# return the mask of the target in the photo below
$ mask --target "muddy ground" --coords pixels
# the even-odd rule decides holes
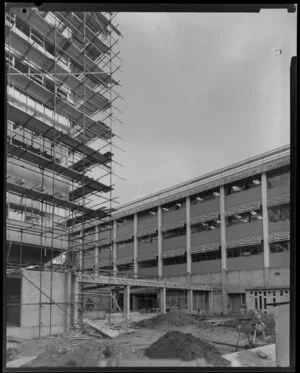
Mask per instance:
[[[176,326],[171,322],[167,322],[163,320],[149,327],[148,325],[140,326],[134,323],[130,328],[134,328],[130,334],[124,334],[112,339],[106,338],[96,334],[92,337],[85,333],[78,334],[74,335],[75,331],[71,330],[67,333],[56,336],[38,339],[24,340],[20,340],[14,343],[11,342],[6,345],[9,349],[8,360],[12,360],[27,356],[35,356],[37,357],[23,367],[47,367],[78,366],[83,367],[108,366],[113,365],[122,366],[122,361],[145,361],[149,361],[149,366],[152,359],[146,356],[145,350],[169,332],[176,331],[183,333],[188,333],[204,342],[216,342],[225,344],[211,344],[220,355],[235,352],[239,333],[237,327],[237,320],[233,319],[225,325],[216,325],[209,320],[213,317],[198,321],[195,317],[191,318],[188,317],[189,321],[187,325],[186,319],[181,323],[185,324],[181,326],[179,321]],[[247,345],[247,339],[245,334],[241,332],[239,340],[240,349]],[[262,340],[258,339],[257,344],[265,344]],[[269,343],[274,343],[272,338]]]

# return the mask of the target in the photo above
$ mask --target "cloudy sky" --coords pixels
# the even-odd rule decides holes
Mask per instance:
[[[289,13],[285,10],[267,10],[257,14],[171,13],[119,13],[115,20],[124,36],[120,41],[120,55],[123,61],[120,77],[122,86],[120,92],[125,99],[118,102],[118,108],[124,113],[119,116],[125,125],[115,125],[115,130],[125,141],[116,143],[126,152],[115,151],[117,161],[124,167],[115,166],[115,172],[126,180],[115,179],[115,195],[120,203],[125,203],[206,173],[287,144],[290,140],[289,95],[289,68],[291,56],[296,55],[296,13]],[[282,49],[282,55],[278,55],[273,51],[278,48]]]

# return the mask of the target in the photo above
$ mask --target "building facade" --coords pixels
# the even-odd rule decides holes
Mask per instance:
[[[82,240],[70,240],[68,234],[79,223],[84,226],[86,222],[96,217],[100,219],[109,216],[109,206],[102,204],[110,199],[109,194],[112,189],[108,178],[98,181],[89,171],[97,169],[100,175],[109,172],[112,159],[110,143],[114,135],[112,128],[112,103],[118,95],[114,89],[119,83],[112,77],[116,67],[115,51],[113,47],[120,34],[111,21],[115,14],[111,13],[79,12],[42,12],[36,8],[12,7],[8,3],[5,16],[5,48],[7,95],[6,221],[6,228],[7,308],[8,325],[22,328],[24,333],[43,334],[60,329],[65,326],[66,315],[52,303],[57,302],[67,311],[70,307],[70,278],[75,258],[81,257]],[[49,294],[44,300],[41,292]],[[95,203],[95,199],[102,203],[100,207]],[[92,144],[95,140],[99,141],[97,147]],[[58,258],[64,258],[59,262],[54,260]]]
[[[113,224],[99,224],[91,223],[87,229],[92,241],[103,242],[99,246],[91,245],[88,259],[84,266],[88,270],[101,273],[110,270],[119,275],[141,278],[153,278],[213,285],[214,289],[213,312],[239,312],[246,304],[248,299],[248,307],[254,306],[267,312],[266,300],[254,301],[255,296],[269,299],[268,290],[274,299],[280,300],[282,295],[286,299],[289,295],[290,237],[290,147],[286,146],[173,187],[122,206],[114,214]],[[208,309],[208,299],[194,299],[194,308]],[[141,299],[146,296],[139,291]],[[178,293],[178,303],[182,302]],[[170,295],[169,300],[176,299]],[[252,295],[251,289],[255,289]]]

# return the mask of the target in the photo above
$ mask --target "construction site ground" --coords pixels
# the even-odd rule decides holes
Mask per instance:
[[[113,338],[106,337],[87,324],[85,330],[79,329],[72,329],[66,333],[54,336],[38,339],[17,340],[12,338],[7,340],[7,361],[11,362],[24,357],[32,357],[31,361],[27,362],[23,367],[47,367],[70,366],[86,367],[105,366],[154,365],[156,359],[150,359],[147,355],[147,350],[150,346],[155,347],[154,343],[167,334],[175,330],[185,334],[177,334],[183,337],[189,334],[201,340],[203,351],[208,347],[213,346],[214,351],[213,358],[198,360],[203,361],[203,365],[219,366],[223,355],[235,352],[239,334],[238,328],[240,315],[222,316],[189,315],[184,312],[169,312],[169,313],[140,321],[134,320],[129,324],[123,321],[111,325],[112,330],[118,331],[119,335]],[[267,326],[268,345],[275,342],[274,326],[270,322]],[[246,335],[242,330],[239,339],[239,351],[244,350],[248,343]],[[92,320],[99,325],[107,326],[107,320]],[[258,337],[256,347],[267,343]],[[182,361],[181,365],[190,365],[191,361]],[[201,357],[201,353],[195,356]]]

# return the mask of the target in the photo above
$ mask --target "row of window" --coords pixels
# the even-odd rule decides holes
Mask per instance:
[[[263,244],[259,244],[257,245],[253,245],[238,247],[231,248],[227,249],[227,258],[232,258],[244,256],[248,256],[259,255],[263,253]]]
[[[238,224],[247,223],[259,220],[262,220],[262,210],[261,208],[259,209],[253,210],[249,212],[242,213],[226,217],[225,222],[226,220],[226,227]]]
[[[220,248],[217,250],[204,252],[200,253],[192,254],[192,262],[206,261],[210,260],[214,260],[221,259],[221,250]]]
[[[225,195],[228,195],[254,188],[261,184],[261,177],[262,176],[258,175],[257,176],[233,182],[229,184],[225,185],[224,192],[225,190]]]
[[[270,249],[271,253],[288,252],[290,251],[290,241],[282,241],[278,242],[270,243]]]

